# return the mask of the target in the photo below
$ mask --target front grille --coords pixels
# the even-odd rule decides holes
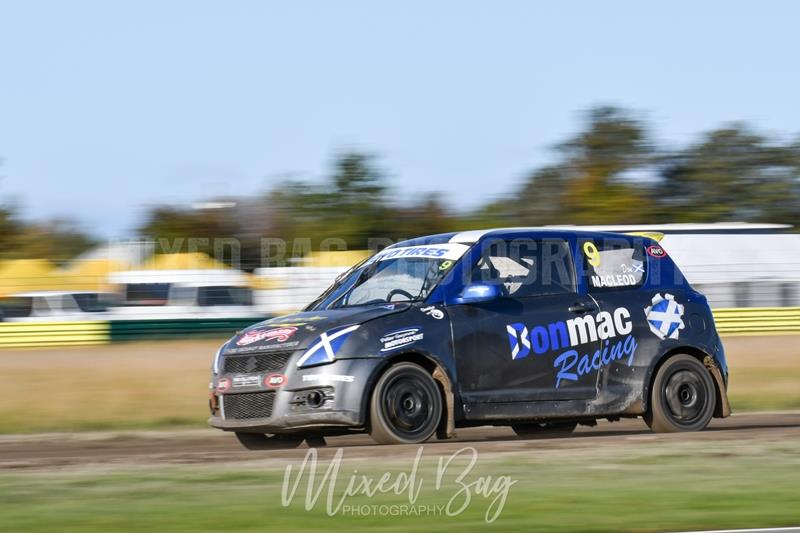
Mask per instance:
[[[223,400],[224,417],[227,419],[243,419],[266,418],[271,416],[274,402],[275,391],[224,395]]]
[[[274,372],[283,370],[286,366],[289,359],[293,352],[291,351],[281,351],[277,352],[237,356],[225,356],[224,361],[224,373],[251,373]]]

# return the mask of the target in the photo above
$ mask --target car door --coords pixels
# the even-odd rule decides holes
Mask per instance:
[[[601,351],[595,365],[591,365],[585,379],[599,389],[617,395],[626,394],[642,353],[655,352],[656,337],[650,334],[646,314],[647,305],[652,305],[640,288],[646,279],[648,263],[642,240],[623,237],[599,237],[579,240],[584,282],[588,292],[597,303],[603,316],[612,317],[612,326],[603,335]]]
[[[472,269],[471,282],[499,285],[501,297],[484,302],[451,306],[448,310],[452,322],[454,349],[460,391],[465,402],[518,402],[548,400],[577,395],[568,380],[557,381],[554,364],[560,354],[571,349],[570,333],[566,322],[577,316],[596,311],[594,300],[577,294],[574,270],[568,241],[561,239],[515,239],[491,241],[483,244],[483,253]]]

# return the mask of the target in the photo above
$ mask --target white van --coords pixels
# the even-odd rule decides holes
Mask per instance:
[[[207,270],[153,270],[110,273],[109,282],[120,286],[121,300],[120,306],[112,309],[112,317],[119,319],[140,319],[162,318],[169,319],[192,318],[242,318],[259,316],[252,304],[252,293],[247,276],[241,271],[218,269]]]

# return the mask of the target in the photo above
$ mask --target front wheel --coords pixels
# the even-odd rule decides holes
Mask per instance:
[[[269,435],[258,433],[254,433],[236,432],[235,434],[240,443],[249,450],[267,450],[290,449],[296,448],[304,441],[303,437],[288,435]]]
[[[381,444],[411,444],[423,442],[432,436],[438,425],[442,415],[442,402],[438,387],[431,375],[417,364],[405,362],[392,366],[379,379],[373,391],[370,406],[371,435],[375,441]]]
[[[708,425],[714,413],[716,399],[715,388],[710,373],[700,361],[690,355],[680,354],[668,359],[659,370],[654,381],[650,408],[644,419],[653,432],[677,432],[702,430]]]

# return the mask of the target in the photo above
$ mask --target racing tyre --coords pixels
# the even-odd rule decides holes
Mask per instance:
[[[371,435],[375,441],[381,444],[410,444],[423,442],[432,436],[438,425],[442,415],[442,401],[438,386],[429,373],[417,364],[405,362],[392,366],[379,379],[372,393],[370,408]]]
[[[525,439],[543,437],[552,437],[565,436],[571,434],[577,426],[577,422],[543,422],[537,423],[515,424],[511,426],[514,432],[520,437]]]
[[[265,450],[292,449],[297,447],[303,442],[304,438],[291,435],[269,435],[258,433],[254,433],[236,432],[235,434],[240,443],[246,448],[250,450]]]
[[[656,374],[651,395],[651,406],[644,419],[653,432],[676,432],[701,430],[707,426],[714,414],[716,398],[716,391],[710,374],[704,365],[692,356],[682,354],[669,358]]]

